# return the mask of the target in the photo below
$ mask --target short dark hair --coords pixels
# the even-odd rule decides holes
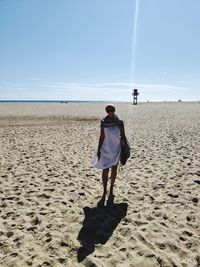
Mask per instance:
[[[115,106],[114,106],[110,104],[106,106],[105,109],[107,113],[109,110],[113,110],[114,113],[115,111]]]

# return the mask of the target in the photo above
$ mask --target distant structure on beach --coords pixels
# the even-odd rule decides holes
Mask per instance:
[[[133,100],[133,105],[137,105],[137,97],[139,94],[138,89],[133,89],[133,94],[132,92]]]

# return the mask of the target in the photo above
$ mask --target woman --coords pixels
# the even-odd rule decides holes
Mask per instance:
[[[92,164],[98,168],[103,169],[102,173],[103,191],[103,198],[105,198],[107,191],[107,186],[109,170],[111,169],[111,174],[110,179],[111,177],[110,193],[109,198],[113,196],[113,189],[115,181],[117,174],[117,167],[120,160],[121,149],[121,145],[127,145],[127,140],[125,134],[123,121],[119,119],[115,113],[115,107],[112,105],[107,105],[105,108],[107,115],[101,122],[101,131],[100,135],[98,148],[97,153],[97,160],[93,159]]]

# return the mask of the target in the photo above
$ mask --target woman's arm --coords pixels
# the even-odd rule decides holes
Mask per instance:
[[[97,155],[99,159],[101,154],[100,150],[104,140],[105,136],[104,132],[104,128],[102,126],[101,129],[99,141]]]
[[[120,126],[121,137],[122,141],[124,144],[125,146],[127,143],[127,139],[125,133],[124,125],[123,121],[121,121]]]

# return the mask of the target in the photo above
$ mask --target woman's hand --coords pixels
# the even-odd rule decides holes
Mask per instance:
[[[97,153],[98,161],[100,159],[101,153],[99,150]]]
[[[122,139],[121,143],[123,147],[126,147],[127,145],[127,140],[126,139]]]

